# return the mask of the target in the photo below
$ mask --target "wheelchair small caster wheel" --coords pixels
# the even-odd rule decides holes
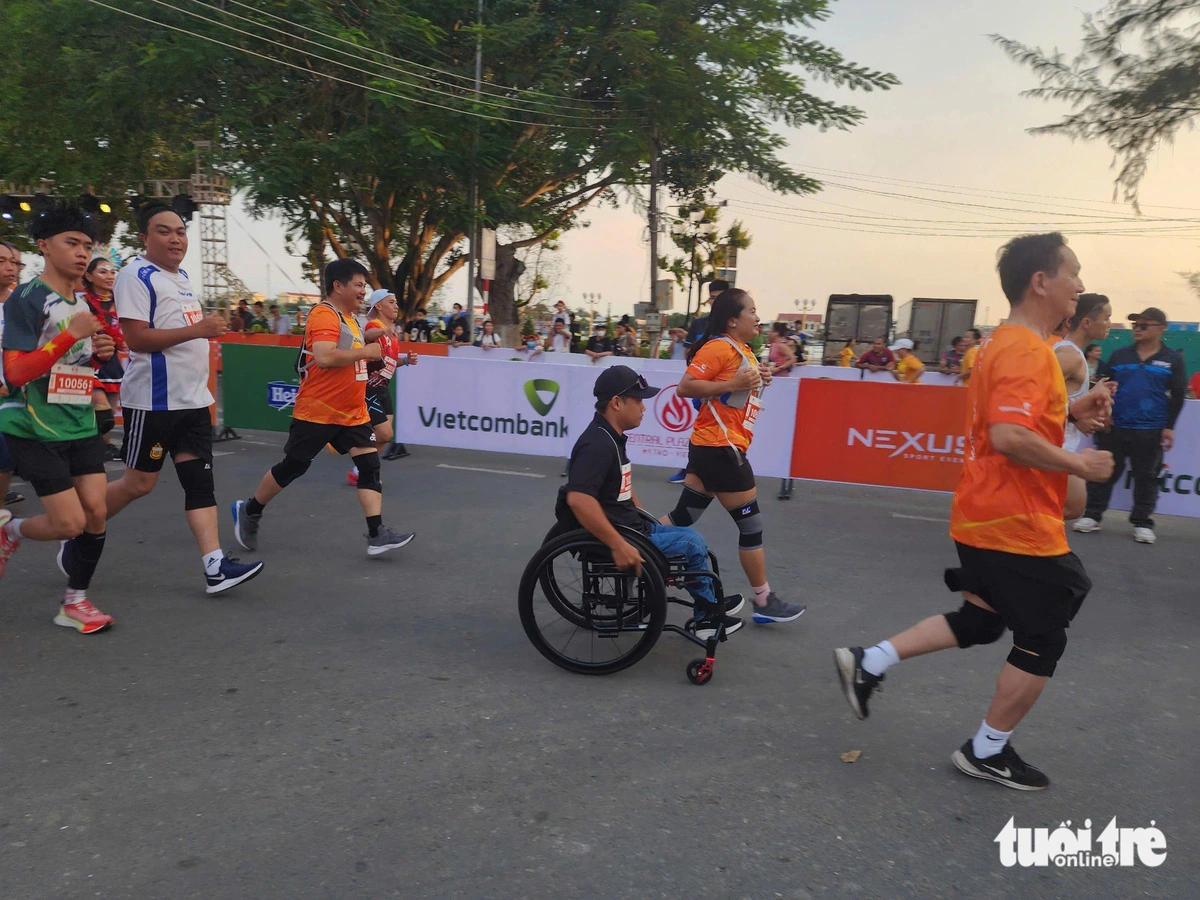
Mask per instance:
[[[700,685],[706,684],[712,677],[714,665],[712,659],[695,659],[687,666],[687,674],[688,678],[693,684]]]

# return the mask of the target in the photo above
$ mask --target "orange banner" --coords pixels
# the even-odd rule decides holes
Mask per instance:
[[[966,388],[815,379],[804,379],[799,391],[791,470],[793,477],[810,479],[953,492],[960,476],[965,449]]]

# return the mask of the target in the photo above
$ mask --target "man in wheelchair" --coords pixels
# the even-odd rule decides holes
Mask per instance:
[[[631,467],[626,451],[626,432],[641,425],[645,409],[643,401],[658,394],[660,389],[649,386],[645,378],[627,366],[614,366],[603,371],[594,384],[596,416],[574,444],[569,463],[567,483],[559,490],[555,517],[564,527],[585,529],[610,549],[615,565],[622,570],[633,568],[639,576],[643,559],[637,549],[626,540],[616,526],[625,526],[641,533],[667,557],[685,557],[689,570],[711,571],[706,543],[699,533],[688,527],[662,525],[641,511],[633,489]],[[706,640],[714,636],[723,617],[725,635],[741,629],[742,621],[733,616],[745,603],[741,595],[727,595],[723,605],[715,596],[710,578],[687,579],[684,586],[694,601],[695,636]]]

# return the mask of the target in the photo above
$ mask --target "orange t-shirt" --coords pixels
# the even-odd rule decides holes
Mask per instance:
[[[757,413],[749,399],[743,408],[729,407],[717,397],[710,402],[703,402],[692,432],[690,443],[700,446],[726,447],[732,445],[743,452],[748,450],[752,438],[753,418]],[[695,355],[685,372],[698,380],[722,382],[732,380],[744,362],[758,367],[757,361],[748,345],[740,344],[741,352],[724,339],[714,338],[706,342]],[[715,407],[725,428],[724,432],[713,413]]]
[[[355,319],[343,315],[327,305],[319,304],[310,311],[305,326],[303,350],[309,368],[302,377],[295,403],[294,418],[315,423],[351,426],[369,423],[369,418],[365,398],[367,379],[367,364],[363,359],[350,366],[326,369],[318,367],[311,356],[313,345],[317,342],[338,343],[344,321],[352,334],[352,348],[365,347],[362,333]]]
[[[1062,446],[1067,412],[1067,393],[1061,369],[1051,347],[1030,330],[1017,325],[1001,325],[981,346],[968,390],[967,455],[953,501],[950,534],[955,541],[979,548],[1040,557],[1064,555],[1069,552],[1063,518],[1069,476],[1064,472],[1046,472],[1019,465],[997,452],[990,443],[989,425],[1006,422],[1028,428],[1058,448]]]

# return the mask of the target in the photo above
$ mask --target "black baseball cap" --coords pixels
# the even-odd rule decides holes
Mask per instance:
[[[1132,322],[1141,319],[1160,324],[1167,324],[1168,320],[1165,313],[1161,309],[1153,307],[1148,307],[1143,312],[1128,314],[1127,319]]]
[[[650,386],[642,375],[627,366],[617,365],[604,370],[595,381],[594,394],[599,400],[606,402],[616,396],[625,396],[641,399],[647,399],[655,396],[660,392],[660,388]]]

